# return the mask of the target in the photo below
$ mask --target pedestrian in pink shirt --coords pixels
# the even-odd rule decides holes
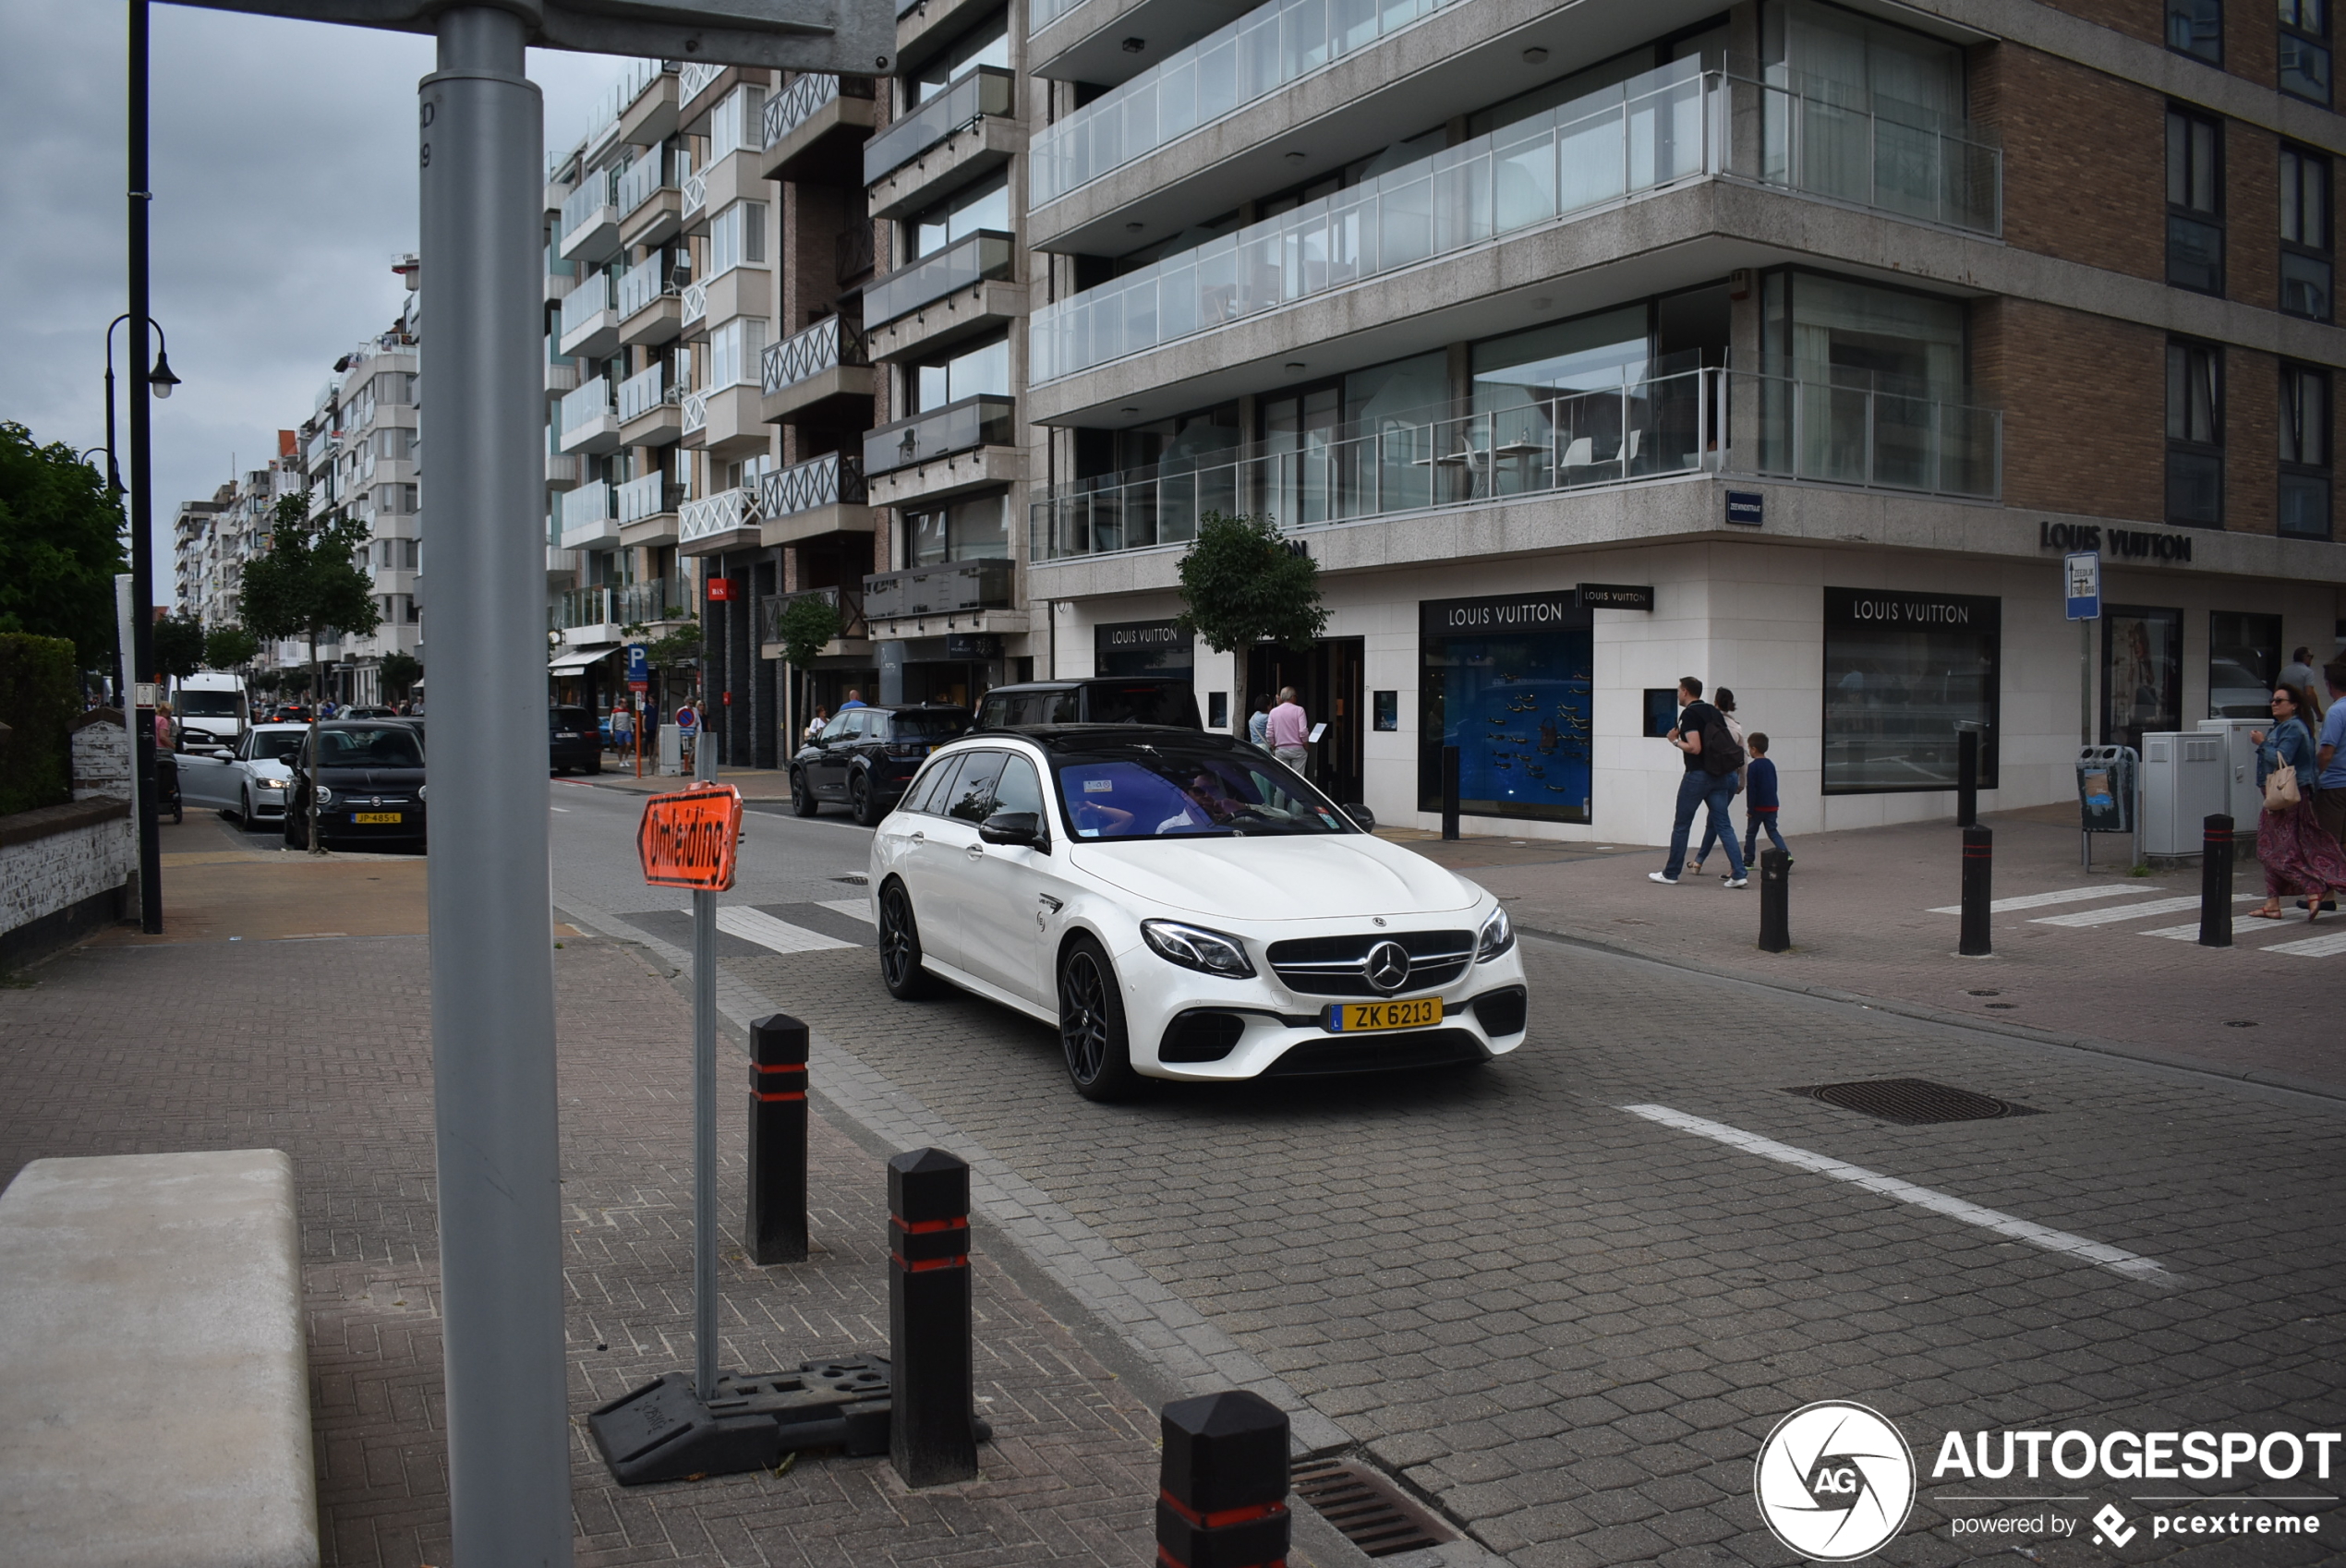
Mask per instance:
[[[1297,694],[1292,686],[1280,688],[1277,704],[1267,715],[1267,736],[1275,757],[1299,773],[1307,774],[1308,718],[1297,700]]]

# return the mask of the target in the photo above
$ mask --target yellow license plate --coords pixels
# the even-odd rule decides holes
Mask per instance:
[[[403,814],[396,812],[363,812],[353,814],[352,821],[357,825],[397,825],[404,821]]]
[[[1325,1028],[1336,1032],[1353,1032],[1412,1029],[1441,1023],[1444,1016],[1442,999],[1435,998],[1330,1005]]]

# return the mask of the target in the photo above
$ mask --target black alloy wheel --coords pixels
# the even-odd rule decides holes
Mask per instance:
[[[875,794],[867,773],[857,773],[851,777],[849,790],[851,815],[858,825],[867,827],[877,827],[888,813],[877,805]]]
[[[906,1001],[924,1000],[937,994],[938,983],[925,968],[917,924],[910,898],[901,882],[889,880],[881,890],[878,928],[878,947],[884,984],[894,998]]]
[[[1079,1094],[1089,1100],[1106,1103],[1131,1097],[1142,1085],[1131,1064],[1128,1031],[1118,983],[1110,961],[1096,942],[1085,935],[1073,942],[1061,960],[1059,971],[1060,1031],[1069,1077]]]
[[[803,769],[792,768],[790,775],[791,804],[794,815],[804,818],[816,816],[819,813],[820,803],[813,794]]]

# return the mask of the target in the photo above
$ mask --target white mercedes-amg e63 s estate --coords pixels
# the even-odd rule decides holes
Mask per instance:
[[[1365,810],[1340,807],[1255,746],[1199,730],[1097,724],[975,732],[935,752],[875,835],[869,870],[884,983],[895,996],[912,1000],[944,982],[1058,1026],[1073,1087],[1089,1099],[1128,1094],[1143,1077],[1205,1080],[1477,1064],[1520,1045],[1527,1027],[1527,987],[1509,920],[1495,898],[1467,880],[1364,829]]]

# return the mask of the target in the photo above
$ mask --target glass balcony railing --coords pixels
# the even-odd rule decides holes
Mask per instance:
[[[1030,36],[1075,8],[1083,0],[1029,0],[1028,30]]]
[[[600,210],[615,204],[615,180],[609,170],[594,170],[586,174],[580,184],[564,200],[562,211],[562,243],[567,244],[573,235],[591,223]]]
[[[614,411],[609,377],[598,377],[561,399],[561,428],[565,439],[608,416]]]
[[[567,590],[558,595],[549,615],[550,630],[564,631],[613,624],[612,614],[614,591],[606,585]]]
[[[986,394],[966,399],[870,430],[865,437],[863,470],[866,479],[942,456],[993,445],[1009,445],[1014,440],[1015,404],[1010,397]]]
[[[606,536],[616,518],[612,488],[606,481],[597,480],[560,493],[556,502],[561,526],[561,549],[581,549]]]
[[[807,73],[800,75],[765,103],[762,117],[763,146],[772,148],[827,104],[844,96],[869,100],[874,94],[869,78],[842,78],[826,73]]]
[[[621,525],[636,523],[663,513],[676,511],[681,501],[681,488],[661,473],[653,473],[627,481],[617,488],[616,516]]]
[[[1493,239],[1498,236],[1721,168],[1725,118],[1719,78],[1700,73],[1691,61],[1668,66],[1487,134],[1050,305],[1035,312],[1030,326],[1032,375],[1040,383]]]
[[[757,483],[758,509],[764,518],[769,519],[840,504],[864,505],[866,495],[861,463],[854,456],[834,452],[760,476]]]
[[[1288,530],[1710,473],[1750,475],[1991,500],[1999,494],[2000,413],[1929,390],[1834,384],[1821,367],[1814,381],[1696,368],[1662,375],[1626,374],[1615,385],[1553,390],[1505,409],[1462,412],[1447,406],[1394,415],[1276,443],[1258,443],[1068,484],[1039,494],[1030,506],[1031,559],[1064,559],[1187,543],[1205,513],[1265,513]]]
[[[913,615],[946,614],[988,609],[1007,609],[1014,603],[1015,562],[1006,558],[982,558],[904,569],[867,575],[863,584],[865,616],[871,620],[885,620]]]
[[[1036,208],[1433,14],[1456,0],[1270,0],[1036,134],[1029,150],[1030,208]],[[1038,30],[1046,18],[1029,22]]]
[[[642,625],[665,621],[692,619],[691,599],[682,578],[656,578],[626,584],[614,590],[614,613],[617,623],[623,626]]]
[[[1868,106],[1851,106],[1845,91],[1816,81],[1795,86],[1736,80],[1733,90],[1759,94],[1763,110],[1763,163],[1758,176],[1765,183],[1922,221],[1992,235],[2001,234],[2001,150],[1977,127],[1877,96]]]
[[[1016,241],[1010,234],[988,230],[976,233],[941,250],[914,261],[873,282],[863,294],[865,320],[868,328],[877,328],[982,279],[1008,279],[1012,275]]]
[[[819,321],[789,339],[766,346],[761,356],[761,390],[768,396],[826,371],[844,366],[865,366],[869,364],[864,333],[859,326],[835,314]]]
[[[964,127],[987,115],[1007,116],[1014,112],[1014,77],[1007,69],[976,66],[866,143],[864,151],[865,184],[872,185]]]
[[[619,175],[615,187],[615,204],[620,217],[623,220],[639,209],[667,184],[660,178],[663,158],[655,151],[635,160]]]
[[[562,333],[566,336],[588,325],[598,314],[612,308],[612,290],[611,277],[606,273],[598,271],[587,275],[562,302],[560,313]]]
[[[683,502],[679,513],[679,544],[687,544],[756,524],[759,514],[756,496],[749,488],[736,488]]]
[[[656,363],[622,382],[618,388],[617,409],[621,422],[631,421],[665,404],[674,404],[680,400],[677,389],[668,383],[664,366]]]
[[[629,318],[664,296],[673,296],[679,292],[671,280],[668,269],[662,266],[659,256],[656,253],[631,267],[621,278],[616,290],[617,310],[623,320]]]

